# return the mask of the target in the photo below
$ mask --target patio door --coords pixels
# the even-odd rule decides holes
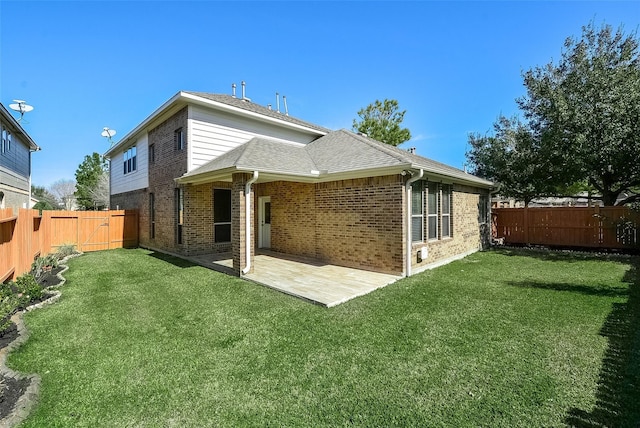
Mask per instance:
[[[259,197],[259,248],[271,248],[271,205],[270,196]]]

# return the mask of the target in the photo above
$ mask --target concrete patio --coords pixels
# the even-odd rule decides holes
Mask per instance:
[[[288,294],[328,307],[332,307],[356,297],[364,295],[394,282],[403,277],[398,276],[326,264],[314,259],[293,256],[272,252],[262,251],[255,255],[254,264],[254,273],[243,276],[243,278]],[[233,275],[231,253],[213,254],[189,257],[189,260],[206,267]]]

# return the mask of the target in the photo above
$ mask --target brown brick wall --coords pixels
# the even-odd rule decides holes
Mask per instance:
[[[316,250],[316,221],[315,198],[315,186],[311,184],[279,181],[281,182],[264,183],[258,186],[256,191],[259,196],[271,196],[271,250],[308,257],[317,257]],[[257,232],[260,228],[257,221],[255,225]]]
[[[401,176],[391,176],[313,184],[285,182],[260,183],[256,191],[258,196],[270,196],[272,217],[271,230],[271,249],[279,252],[316,258],[329,263],[377,271],[399,273],[403,266],[403,234],[402,211],[403,197]],[[256,232],[260,225],[255,223]]]
[[[453,188],[451,213],[452,219],[452,237],[418,243],[412,244],[412,269],[416,269],[424,266],[451,258],[458,255],[481,249],[488,236],[482,236],[480,226],[478,222],[478,207],[480,194],[487,194],[487,190],[454,184]],[[424,246],[428,247],[428,257],[421,262],[417,262],[417,251]],[[426,215],[425,217],[425,229],[426,227]]]
[[[149,205],[148,200],[140,207],[141,219],[140,226],[142,231],[146,231],[147,238],[146,242],[141,239],[141,244],[164,249],[178,253],[185,253],[184,245],[176,244],[175,235],[175,202],[174,189],[179,186],[174,182],[174,178],[181,176],[187,171],[187,148],[188,142],[185,137],[185,148],[177,151],[174,146],[174,133],[176,129],[182,128],[186,137],[187,131],[187,108],[185,107],[155,128],[148,132],[148,145],[154,144],[155,150],[155,161],[149,163],[149,193],[154,193],[156,211],[155,216],[156,228],[155,239],[149,241],[148,236],[149,225],[148,220]],[[185,201],[185,223],[183,227],[183,242],[187,242],[187,237],[191,233],[190,224],[186,223],[188,208],[188,191],[185,187],[184,197]]]
[[[403,272],[403,184],[401,175],[388,176],[320,183],[316,185],[316,229],[317,257],[330,263],[346,266],[391,273]]]
[[[252,176],[249,174],[238,173],[232,175],[231,197],[232,211],[232,223],[231,228],[232,244],[233,269],[239,276],[241,271],[247,264],[246,256],[245,241],[245,197],[244,193],[245,189],[245,184]],[[255,198],[255,185],[251,191],[249,197],[251,200],[251,224],[255,225],[255,210],[257,198]],[[249,273],[253,272],[254,267],[253,260],[255,253],[255,245],[251,245],[251,268]],[[251,234],[248,238],[255,242],[255,227],[251,227]]]
[[[185,215],[184,240],[184,253],[190,255],[194,255],[225,252],[231,251],[231,243],[226,243],[222,244],[214,242],[214,189],[230,189],[232,183],[220,182],[197,185],[189,185],[185,187]]]

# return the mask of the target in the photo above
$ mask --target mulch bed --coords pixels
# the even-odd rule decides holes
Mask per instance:
[[[17,402],[24,393],[31,382],[29,378],[16,379],[0,373],[0,419],[4,418],[12,412]],[[45,273],[38,279],[38,283],[44,288],[51,287],[59,284],[63,281],[56,275],[63,270],[65,266],[61,266],[57,268]],[[18,330],[15,323],[11,323],[9,327],[0,334],[0,350],[6,347],[14,341],[18,336]],[[46,293],[41,299],[34,299],[24,306],[26,307],[45,301],[53,295]],[[26,309],[22,306],[21,310]]]

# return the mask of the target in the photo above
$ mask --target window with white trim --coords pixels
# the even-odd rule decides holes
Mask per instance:
[[[123,161],[124,159],[123,166],[123,173],[126,174],[133,172],[137,170],[137,150],[135,145],[124,152]]]
[[[428,185],[427,208],[427,218],[428,240],[438,240],[438,215],[439,211],[438,207],[439,197],[439,187],[437,183],[429,182]]]
[[[412,191],[412,198],[411,205],[412,209],[411,216],[411,235],[412,242],[424,242],[424,181],[416,181],[411,185]]]
[[[441,185],[441,233],[441,238],[448,238],[452,236],[451,229],[451,213],[452,191],[451,185]]]
[[[2,130],[0,144],[0,153],[4,154],[7,150],[6,150],[8,138],[8,130],[3,126],[2,125]]]

